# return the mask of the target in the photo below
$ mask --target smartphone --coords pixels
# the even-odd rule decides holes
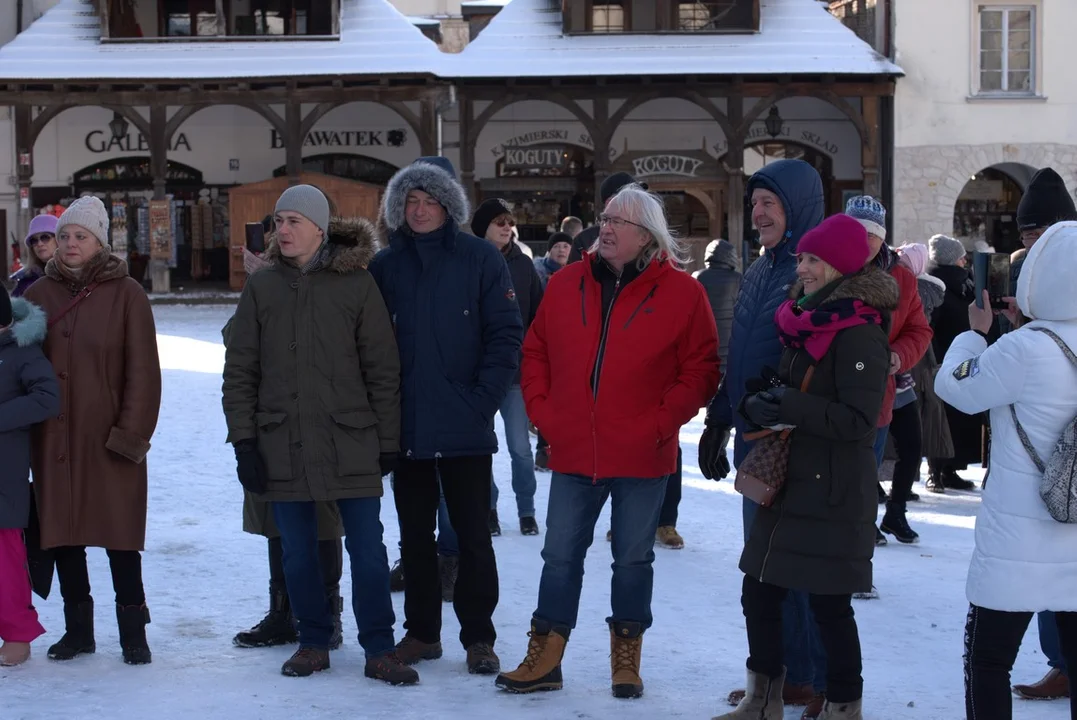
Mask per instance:
[[[1004,298],[1012,295],[1011,288],[1011,274],[1010,255],[1003,253],[989,253],[975,252],[973,256],[973,269],[975,288],[975,301],[978,307],[983,308],[983,291],[987,290],[992,309],[1006,309],[1008,306]]]
[[[265,252],[265,232],[262,222],[250,222],[245,225],[246,239],[246,246],[249,251],[258,254]]]

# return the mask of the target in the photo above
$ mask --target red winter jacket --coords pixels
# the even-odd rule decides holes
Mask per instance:
[[[675,472],[679,432],[715,394],[719,379],[718,342],[714,319],[702,285],[666,261],[655,261],[622,287],[611,306],[596,399],[591,384],[604,324],[600,283],[593,273],[593,256],[584,253],[583,261],[568,265],[553,276],[523,345],[522,390],[528,414],[549,444],[549,467],[556,472],[599,478],[656,478]]]
[[[889,335],[891,351],[897,353],[901,362],[899,373],[907,373],[921,360],[931,342],[933,333],[922,307],[916,277],[904,266],[896,264],[890,270],[890,274],[898,283],[900,295],[898,309],[891,314],[891,325]],[[882,409],[877,427],[881,428],[887,426],[891,423],[896,389],[895,385],[896,375],[891,375],[888,381]]]

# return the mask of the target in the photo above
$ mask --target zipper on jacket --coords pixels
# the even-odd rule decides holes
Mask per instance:
[[[765,582],[764,578],[765,572],[769,559],[772,550],[773,542],[778,526],[779,526],[784,514],[784,502],[779,512],[778,519],[772,529],[768,542],[767,548],[760,571],[759,582]]]
[[[597,405],[601,367],[604,358],[604,353],[608,337],[608,332],[614,306],[620,290],[620,278],[618,277],[615,284],[609,307],[604,320],[596,361],[592,377],[593,395]]]
[[[579,285],[579,289],[581,297],[581,317],[583,326],[587,327],[586,314],[586,301],[585,278],[581,277]]]
[[[644,298],[633,311],[624,325],[623,329],[627,330],[629,326],[639,312],[649,300],[653,298],[657,289],[657,284],[655,284]]]

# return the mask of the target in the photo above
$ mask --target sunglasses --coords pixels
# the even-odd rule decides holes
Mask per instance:
[[[40,243],[46,243],[55,240],[55,235],[51,233],[42,233],[31,237],[28,241],[28,246],[33,247]]]
[[[494,222],[495,225],[502,228],[506,226],[511,227],[516,227],[516,220],[509,218],[500,218]]]

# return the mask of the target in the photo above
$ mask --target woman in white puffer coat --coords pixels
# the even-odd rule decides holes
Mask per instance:
[[[1077,273],[1077,222],[1065,222],[1052,225],[1029,252],[1018,282],[1016,304],[1026,323],[988,347],[986,336],[992,321],[991,310],[969,306],[971,330],[958,336],[948,350],[936,378],[935,391],[946,402],[967,414],[991,411],[992,451],[989,475],[975,529],[975,544],[965,592],[970,603],[965,638],[965,679],[966,717],[970,720],[1008,720],[1012,717],[1009,674],[1034,611],[1055,610],[1064,659],[1069,667],[1077,667],[1077,524],[1063,524],[1051,517],[1039,493],[1042,476],[1019,439],[1008,405],[1015,404],[1017,417],[1041,459],[1048,461],[1063,430],[1077,416],[1077,370],[1049,336],[1032,328],[1048,328],[1077,353],[1077,297],[1073,283]],[[1077,719],[1077,699],[1071,696],[1071,718]]]

